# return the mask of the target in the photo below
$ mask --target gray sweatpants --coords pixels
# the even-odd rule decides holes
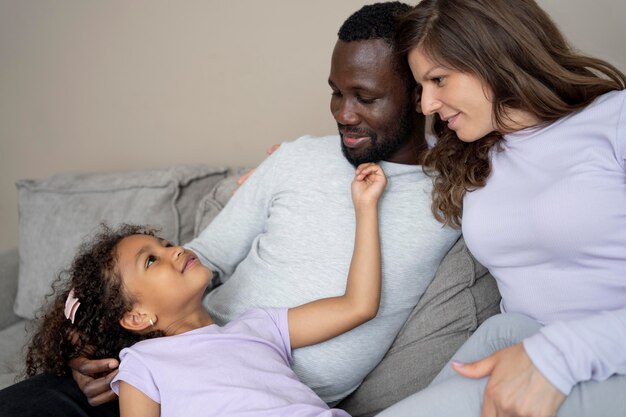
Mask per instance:
[[[480,417],[484,389],[488,378],[472,379],[459,376],[448,363],[440,373],[426,389],[410,396],[380,413],[377,417]],[[557,417],[586,417],[590,416],[615,417],[626,417],[626,375],[615,375],[603,382],[589,381],[580,383],[575,386],[558,411]],[[453,358],[462,362],[472,362],[483,358],[498,350],[519,342],[537,332],[542,325],[527,317],[519,314],[508,313],[494,316],[483,323],[463,346],[458,351]]]

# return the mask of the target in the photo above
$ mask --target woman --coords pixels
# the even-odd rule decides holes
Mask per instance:
[[[433,115],[437,144],[426,157],[425,166],[436,175],[432,209],[443,223],[461,226],[469,249],[496,277],[502,296],[502,314],[485,322],[428,388],[383,412],[380,416],[554,416],[625,416],[622,397],[626,389],[626,186],[626,77],[611,64],[573,52],[546,13],[533,0],[424,0],[406,17],[397,34],[401,53],[406,54],[415,79],[422,87],[421,108],[426,115]]]

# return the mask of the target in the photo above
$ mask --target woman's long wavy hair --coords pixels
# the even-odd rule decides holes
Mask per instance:
[[[489,153],[502,138],[502,134],[510,131],[507,110],[518,109],[533,115],[544,124],[552,122],[587,106],[599,96],[608,92],[626,88],[626,77],[617,68],[602,60],[582,55],[573,50],[547,14],[532,0],[422,0],[401,22],[396,37],[398,51],[405,59],[409,52],[417,48],[435,62],[452,69],[475,75],[492,89],[494,119],[498,130],[475,142],[465,143],[436,115],[433,121],[433,131],[437,137],[437,143],[424,158],[425,170],[434,176],[433,211],[436,218],[447,225],[460,227],[464,194],[484,186],[491,171]]]
[[[124,314],[132,310],[134,301],[130,295],[125,292],[121,276],[117,270],[117,245],[124,238],[133,235],[155,235],[155,230],[142,226],[124,224],[114,230],[104,225],[101,231],[89,242],[82,245],[74,259],[70,269],[61,273],[53,285],[53,293],[48,296],[49,303],[39,315],[34,333],[27,349],[25,374],[31,376],[41,373],[48,373],[60,376],[69,373],[68,362],[72,359],[79,356],[95,359],[117,357],[121,349],[144,339],[163,335],[161,331],[150,332],[146,334],[133,333],[123,328],[119,323]],[[65,302],[72,287],[76,296],[80,301],[80,305],[76,312],[73,325],[64,315]]]

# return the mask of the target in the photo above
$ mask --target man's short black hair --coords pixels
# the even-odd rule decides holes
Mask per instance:
[[[358,41],[375,40],[381,39],[387,43],[394,53],[395,57],[393,66],[396,72],[403,80],[408,91],[411,91],[416,85],[405,57],[395,53],[395,31],[402,16],[412,9],[410,5],[397,1],[392,2],[382,2],[364,6],[349,17],[342,25],[339,30],[338,35],[339,40],[346,42]]]
[[[401,16],[411,10],[411,6],[407,4],[396,1],[392,2],[377,3],[365,6],[354,13],[344,22],[339,30],[338,35],[339,39],[346,42],[368,40],[382,39],[392,47],[394,46],[394,36],[398,21]]]

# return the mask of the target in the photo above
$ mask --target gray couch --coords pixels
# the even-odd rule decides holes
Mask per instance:
[[[159,226],[165,238],[175,242],[186,242],[200,232],[224,206],[236,188],[235,181],[243,170],[198,166],[180,166],[166,169],[109,174],[65,174],[38,181],[19,181],[17,185],[19,196],[19,248],[0,253],[0,389],[16,382],[22,369],[23,347],[27,340],[27,328],[50,289],[50,283],[67,264],[83,238],[91,233],[100,222],[115,224],[121,222],[148,223]],[[473,259],[461,238],[444,258],[434,279],[384,359],[367,378],[358,390],[339,405],[355,416],[368,416],[428,384],[442,365],[482,321],[498,311],[499,295],[493,279],[484,268]]]

